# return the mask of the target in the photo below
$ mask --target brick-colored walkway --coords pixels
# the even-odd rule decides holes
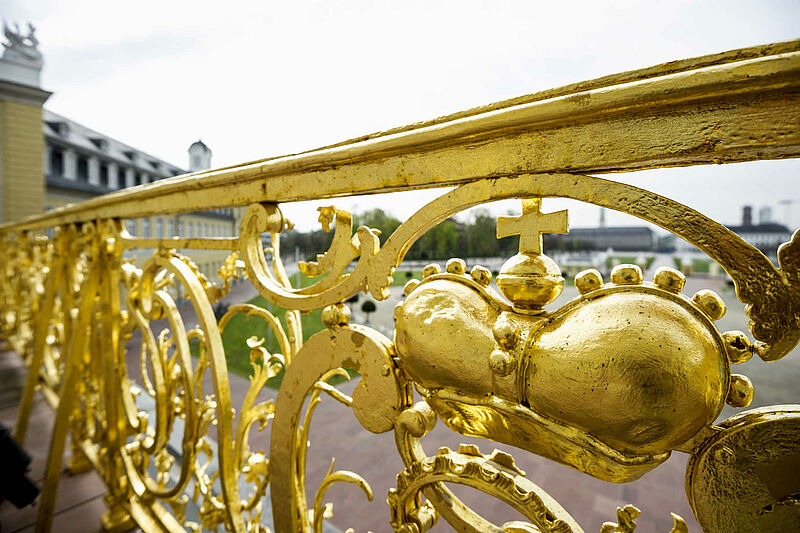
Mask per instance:
[[[103,497],[106,491],[105,485],[98,474],[92,470],[72,476],[64,470],[61,477],[56,502],[53,532],[62,533],[89,533],[102,531],[100,520],[106,509]],[[29,476],[40,488],[43,482],[51,432],[54,421],[54,412],[41,396],[37,393],[29,424],[28,436],[24,447],[33,459]],[[38,509],[35,505],[18,509],[7,501],[0,505],[0,533],[33,532]],[[11,405],[0,409],[0,423],[11,429],[16,426],[17,405]],[[6,351],[0,353],[0,360],[4,366],[22,365],[16,353]],[[65,455],[65,464],[69,455],[68,446]]]

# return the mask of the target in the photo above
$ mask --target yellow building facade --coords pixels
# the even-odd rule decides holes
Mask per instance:
[[[2,200],[1,205],[3,221],[17,220],[23,217],[40,213],[44,210],[45,196],[45,187],[44,180],[31,178],[43,175],[43,158],[44,146],[41,132],[42,116],[41,104],[50,94],[43,91],[27,91],[15,84],[0,81],[0,183],[2,183]]]

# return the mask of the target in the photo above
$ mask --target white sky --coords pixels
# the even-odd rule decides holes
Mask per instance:
[[[55,92],[45,107],[178,165],[188,166],[186,148],[199,137],[212,148],[214,167],[307,149],[357,136],[556,86],[671,60],[800,37],[800,1],[633,2],[435,1],[371,2],[366,1],[262,2],[136,1],[4,1],[0,12],[9,22],[34,23],[44,56],[43,88]],[[662,170],[615,176],[685,203],[722,222],[737,223],[743,203],[773,206],[774,217],[786,223],[782,199],[799,200],[792,210],[800,209],[800,160]],[[379,201],[374,198],[336,202],[341,207],[364,209],[380,206],[403,219],[433,196],[409,193]],[[599,215],[596,207],[571,202],[571,226],[594,225]],[[302,230],[315,226],[315,209],[305,205],[286,209]],[[621,214],[608,213],[609,225],[635,223]],[[561,209],[565,201],[549,200],[545,210]],[[800,226],[800,215],[792,212],[789,223]],[[519,209],[516,204],[504,204],[496,210]]]

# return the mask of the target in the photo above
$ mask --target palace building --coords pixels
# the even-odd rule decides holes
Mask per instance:
[[[657,239],[655,232],[647,226],[631,226],[625,227],[571,228],[567,235],[550,235],[549,240],[556,246],[560,245],[563,249],[582,250],[604,250],[611,248],[616,251],[650,251],[655,250]]]
[[[758,222],[754,219],[752,206],[743,206],[741,223],[737,225],[728,225],[727,228],[735,233],[745,241],[757,248],[774,261],[777,261],[777,249],[784,243],[791,241],[792,233],[788,227],[772,220],[772,208],[765,206],[761,207],[758,212]],[[691,253],[697,251],[694,246],[681,239],[675,239],[676,251],[680,253]]]
[[[43,105],[51,93],[40,88],[40,76],[43,60],[33,26],[29,26],[27,35],[5,26],[4,31],[7,40],[0,64],[0,218],[4,222],[9,221],[121,189],[210,168],[212,151],[199,139],[189,147],[189,170],[167,162],[47,109]],[[229,237],[238,233],[237,212],[231,209],[219,209],[197,213],[151,217],[126,221],[128,232],[143,238],[181,237]],[[227,256],[226,251],[193,251],[189,254],[208,278],[213,279]],[[144,259],[132,256],[136,263]]]
[[[45,210],[128,187],[150,183],[161,179],[210,168],[211,150],[201,141],[194,142],[189,148],[190,170],[185,170],[95,131],[44,108],[43,113],[45,195]],[[236,230],[233,209],[220,209],[196,214],[146,218],[126,221],[128,230],[132,235],[148,238],[160,238],[175,235],[189,237],[211,237],[232,236]]]

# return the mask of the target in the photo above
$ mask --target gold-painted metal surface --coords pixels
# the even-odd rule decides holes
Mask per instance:
[[[502,216],[497,218],[497,238],[502,238],[514,235],[520,235],[519,248],[520,253],[529,254],[542,254],[542,233],[555,233],[566,234],[568,230],[568,212],[564,210],[554,213],[544,214],[540,212],[541,198],[522,199],[522,215],[518,217],[510,217]]]
[[[728,355],[722,338],[703,308],[686,298],[652,285],[612,284],[589,291],[555,312],[533,317],[508,309],[499,296],[464,275],[433,274],[415,287],[394,314],[397,320],[395,338],[399,364],[445,423],[458,432],[504,442],[547,456],[607,481],[623,482],[635,479],[667,458],[670,451],[694,436],[700,429],[712,423],[721,410],[731,384]]]
[[[721,431],[706,442],[701,450],[693,455],[687,468],[686,489],[690,504],[702,527],[708,531],[727,531],[732,533],[758,531],[800,531],[800,415],[800,405],[787,405],[756,409],[730,418],[720,424]]]
[[[387,523],[397,531],[421,533],[441,521],[462,532],[583,531],[573,517],[504,452],[483,453],[472,444],[427,455],[422,444],[438,419],[455,432],[510,444],[603,480],[626,483],[657,467],[673,452],[690,454],[686,494],[704,532],[798,530],[800,406],[776,406],[750,411],[714,424],[724,405],[746,408],[755,393],[751,381],[731,368],[754,357],[773,362],[787,355],[800,341],[800,231],[778,250],[778,266],[726,227],[674,201],[636,187],[586,174],[646,168],[799,156],[800,150],[800,42],[794,41],[686,60],[582,83],[303,153],[174,178],[122,191],[0,227],[0,334],[30,367],[14,435],[24,442],[36,389],[57,410],[36,530],[50,531],[65,442],[71,436],[75,468],[94,467],[108,485],[106,530],[118,530],[134,523],[147,532],[218,530],[264,533],[267,511],[279,533],[321,531],[325,519],[340,520],[325,499],[332,484],[351,483],[368,499],[376,497],[367,478],[331,467],[318,487],[306,487],[307,442],[313,414],[323,399],[351,408],[360,426],[373,433],[392,432],[403,467],[387,499]],[[542,232],[567,232],[567,212],[542,213],[542,198],[570,198],[634,215],[658,225],[696,246],[729,273],[750,323],[750,332],[720,332],[715,324],[727,309],[713,291],[684,294],[685,276],[672,268],[660,268],[650,280],[637,265],[617,265],[605,281],[597,270],[581,271],[574,280],[579,296],[555,310],[544,307],[560,294],[565,283],[559,267],[542,249]],[[497,237],[520,234],[520,252],[506,261],[493,283],[491,271],[456,258],[423,268],[423,279],[407,282],[391,339],[366,325],[354,324],[345,300],[364,290],[380,301],[389,297],[394,273],[411,246],[435,225],[472,206],[508,198],[522,199],[522,215],[498,219]],[[318,209],[321,228],[333,232],[330,248],[297,267],[315,283],[294,287],[281,258],[281,234],[291,227],[278,203],[454,185],[421,207],[381,243],[377,230],[354,226],[353,215],[332,205]],[[124,230],[123,218],[188,212],[220,207],[243,209],[238,238],[135,238]],[[241,403],[233,405],[222,334],[237,315],[266,324],[279,353],[264,338],[233,339],[249,350],[252,373]],[[512,506],[527,519],[492,524],[456,497],[450,484],[467,485]],[[243,276],[278,312],[236,302],[219,318],[213,308]],[[600,530],[605,533],[633,532],[639,509],[625,505]],[[230,250],[230,256],[216,272],[204,272],[190,258],[194,250]],[[300,313],[319,310],[324,329],[305,340]],[[174,297],[177,287],[190,303],[198,324],[186,323]],[[266,381],[284,372],[277,400],[260,400]],[[361,375],[351,397],[333,385],[333,378],[351,379],[348,369]],[[673,533],[688,531],[685,521],[674,514]]]
[[[601,533],[633,533],[637,527],[635,520],[641,513],[639,509],[631,505],[627,505],[622,508],[617,508],[617,522],[605,522],[600,529]],[[688,528],[684,520],[676,514],[672,513],[673,523],[670,533],[688,533]]]

